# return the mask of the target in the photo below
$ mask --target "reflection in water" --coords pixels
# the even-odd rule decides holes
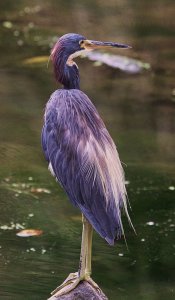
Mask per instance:
[[[51,67],[47,68],[44,58],[40,63],[23,63],[33,57],[44,57],[49,55],[50,48],[59,35],[72,31],[84,34],[88,38],[103,40],[114,40],[134,46],[127,55],[150,63],[152,69],[137,75],[126,74],[104,65],[98,66],[85,59],[78,59],[81,75],[81,87],[91,98],[100,112],[109,130],[117,144],[122,161],[126,164],[125,168],[129,198],[132,206],[132,219],[137,231],[136,237],[125,221],[125,229],[129,251],[122,240],[114,247],[110,247],[98,236],[94,233],[93,256],[93,277],[111,299],[174,299],[174,266],[175,248],[174,235],[175,225],[174,202],[175,188],[173,163],[175,158],[174,133],[175,129],[174,116],[175,107],[173,99],[174,82],[172,61],[174,54],[173,24],[174,19],[171,0],[166,4],[162,1],[136,1],[131,3],[127,1],[98,1],[46,1],[33,3],[27,1],[5,1],[0,4],[1,25],[0,30],[1,41],[0,116],[1,121],[0,136],[0,179],[0,299],[46,299],[50,291],[71,272],[77,270],[78,265],[81,235],[81,220],[79,211],[72,207],[63,191],[49,174],[41,151],[40,136],[44,107],[48,97],[57,87],[54,82]],[[38,229],[43,231],[43,235],[24,238],[18,237],[16,233],[24,229]]]

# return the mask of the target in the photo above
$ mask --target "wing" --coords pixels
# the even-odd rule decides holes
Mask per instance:
[[[78,207],[89,221],[97,232],[110,244],[114,244],[115,239],[117,239],[121,236],[123,229],[121,219],[121,209],[123,207],[128,217],[126,198],[126,192],[123,172],[116,148],[105,126],[96,109],[87,96],[82,92],[78,90],[63,90],[65,89],[54,92],[46,107],[45,116],[45,120],[42,133],[42,142],[43,150],[48,161],[51,171],[63,187],[68,195],[72,203]]]

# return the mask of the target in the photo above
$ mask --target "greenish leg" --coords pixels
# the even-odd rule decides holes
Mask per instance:
[[[87,249],[86,267],[86,275],[90,276],[92,271],[91,268],[92,251],[92,241],[93,229],[90,223],[87,220],[87,230],[88,234]]]
[[[82,234],[81,250],[80,257],[80,261],[79,270],[78,272],[69,274],[69,275],[64,282],[51,293],[52,295],[59,296],[66,294],[72,290],[78,285],[80,281],[86,280],[87,281],[95,288],[99,290],[100,289],[96,283],[92,280],[90,276],[91,274],[91,265],[92,245],[92,237],[93,229],[91,225],[85,217],[83,214],[82,216],[83,227]]]
[[[93,229],[90,223],[86,220],[87,224],[86,227],[87,225],[87,233],[88,237],[87,242],[87,250],[86,263],[85,276],[85,280],[89,282],[95,289],[100,290],[99,286],[94,282],[90,276],[91,276],[92,271],[91,267],[92,253],[92,241]]]
[[[81,279],[81,280],[85,279],[86,271],[87,256],[87,252],[88,248],[87,249],[88,241],[88,227],[89,223],[85,217],[86,216],[82,215],[82,220],[83,226],[82,235],[81,250],[80,257],[79,272],[79,276]]]

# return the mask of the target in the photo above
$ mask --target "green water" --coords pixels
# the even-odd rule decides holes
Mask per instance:
[[[132,208],[131,217],[137,232],[137,237],[124,219],[125,229],[129,252],[123,240],[114,247],[110,247],[95,233],[93,241],[93,279],[99,284],[110,300],[126,300],[133,299],[154,300],[175,299],[175,240],[174,236],[175,222],[175,170],[173,164],[175,160],[175,103],[174,68],[173,61],[175,56],[173,0],[163,1],[90,1],[9,1],[0,2],[0,169],[0,300],[34,300],[47,299],[51,291],[71,272],[76,271],[78,267],[81,236],[81,214],[70,203],[63,191],[57,184],[49,173],[40,147],[40,136],[44,107],[49,96],[57,87],[52,75],[52,68],[46,66],[46,62],[25,64],[25,60],[32,57],[49,55],[51,46],[58,36],[68,32],[77,32],[83,34],[89,39],[112,40],[133,45],[131,50],[116,52],[150,63],[151,69],[135,75],[127,74],[103,65],[96,68],[88,59],[77,59],[81,75],[81,88],[93,101],[103,118],[113,138],[117,144],[121,159],[125,163],[124,167],[127,181],[127,190]],[[39,237],[21,238],[15,235],[22,227],[27,228],[41,229],[44,233]]]

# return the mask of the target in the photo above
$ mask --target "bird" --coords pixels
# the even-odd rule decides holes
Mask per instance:
[[[109,245],[113,245],[124,233],[121,217],[122,210],[126,214],[130,224],[132,224],[128,211],[128,203],[124,172],[120,160],[116,146],[107,129],[95,106],[84,92],[80,90],[80,79],[78,66],[73,59],[87,51],[111,48],[130,48],[130,46],[114,42],[105,42],[86,39],[83,35],[75,33],[67,33],[59,38],[53,47],[50,55],[53,65],[54,72],[56,80],[62,87],[53,92],[45,107],[44,120],[41,136],[42,146],[45,157],[48,163],[48,168],[57,181],[63,188],[72,204],[81,210],[82,216],[82,221],[83,225],[79,268],[77,272],[69,274],[65,281],[52,292],[53,295],[58,296],[68,293],[76,287],[80,281],[87,280],[94,288],[99,289],[99,287],[91,277],[92,233],[94,229]]]

